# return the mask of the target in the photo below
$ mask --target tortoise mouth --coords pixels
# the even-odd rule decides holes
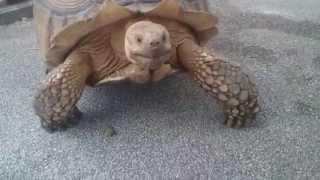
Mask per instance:
[[[134,60],[133,61],[133,63],[135,63],[139,65],[144,67],[144,69],[156,70],[157,69],[164,63],[169,60],[171,55],[170,50],[169,50],[164,51],[164,52],[151,55],[141,53],[137,52],[131,52],[130,55],[130,59]]]
[[[153,53],[149,55],[137,52],[133,52],[130,54],[134,57],[139,57],[137,58],[141,57],[147,59],[160,59],[160,58],[168,56],[169,53],[170,55],[170,50],[165,50],[159,53]]]

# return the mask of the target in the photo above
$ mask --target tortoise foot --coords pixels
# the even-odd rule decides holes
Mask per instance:
[[[70,111],[68,115],[65,117],[60,119],[56,119],[56,121],[53,121],[49,119],[41,118],[40,119],[41,125],[43,129],[50,133],[53,133],[57,131],[63,131],[69,128],[71,128],[79,124],[79,122],[82,117],[82,112],[76,107],[71,111]]]
[[[253,80],[240,66],[228,61],[218,58],[212,51],[202,47],[200,47],[192,41],[185,41],[187,42],[180,47],[180,52],[179,56],[182,57],[181,62],[192,75],[195,80],[199,83],[202,88],[218,101],[222,108],[225,115],[225,125],[229,127],[239,128],[253,120],[260,109],[258,102],[258,94],[256,86]]]
[[[85,86],[85,82],[87,78],[89,73],[89,69],[88,65],[84,63],[83,57],[75,52],[69,56],[65,62],[49,72],[46,79],[41,83],[34,99],[33,105],[35,112],[40,118],[42,127],[43,127],[49,132],[53,132],[59,129],[65,129],[73,126],[77,124],[80,117],[81,117],[81,113],[76,106],[77,101],[80,99],[83,90]]]

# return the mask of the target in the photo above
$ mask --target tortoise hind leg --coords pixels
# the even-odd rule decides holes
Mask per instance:
[[[248,121],[254,118],[259,109],[257,97],[258,96],[255,85],[250,79],[248,75],[243,72],[240,67],[234,64],[215,57],[213,52],[201,47],[192,41],[190,40],[185,40],[178,50],[179,60],[183,67],[187,69],[200,85],[204,89],[214,97],[222,105],[225,116],[225,124],[229,127],[241,127]]]
[[[41,125],[47,130],[51,132],[60,128],[67,127],[70,125],[75,124],[77,120],[81,114],[79,110],[77,109],[76,104],[80,97],[83,90],[85,86],[86,80],[91,73],[91,69],[89,63],[89,58],[87,55],[75,52],[68,56],[65,62],[49,72],[45,80],[41,83],[33,103],[36,114],[40,117]]]

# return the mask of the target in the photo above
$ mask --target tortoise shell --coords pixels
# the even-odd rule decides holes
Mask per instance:
[[[104,26],[111,25],[116,22],[128,18],[135,17],[142,14],[146,16],[155,16],[175,20],[188,25],[195,33],[200,42],[205,42],[216,33],[216,27],[217,19],[209,9],[207,0],[34,0],[34,16],[36,24],[37,33],[41,54],[49,67],[54,67],[62,63],[74,46],[84,37],[90,33]]]

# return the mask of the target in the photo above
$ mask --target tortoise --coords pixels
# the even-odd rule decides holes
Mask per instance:
[[[58,0],[34,0],[34,15],[40,51],[47,68],[47,75],[39,85],[33,103],[35,112],[40,118],[42,127],[51,132],[65,127],[69,127],[77,123],[81,114],[76,104],[86,86],[95,86],[108,83],[128,81],[140,84],[144,83],[157,82],[178,72],[186,72],[208,93],[220,103],[225,116],[224,124],[229,127],[241,127],[254,118],[259,110],[257,89],[255,83],[243,69],[238,64],[226,60],[205,46],[208,40],[217,34],[217,17],[209,9],[208,0]]]

